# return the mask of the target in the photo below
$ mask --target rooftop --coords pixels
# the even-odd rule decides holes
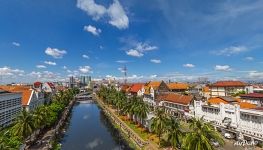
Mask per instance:
[[[160,101],[167,101],[175,103],[177,103],[181,104],[186,105],[190,104],[191,100],[192,102],[193,96],[186,95],[182,95],[174,93],[167,93],[165,94],[164,94],[157,96],[157,100]]]
[[[168,86],[170,90],[176,90],[181,89],[185,90],[189,88],[189,85],[185,83],[168,83],[167,86]]]
[[[245,87],[246,85],[246,84],[240,81],[219,81],[211,85],[211,87]]]

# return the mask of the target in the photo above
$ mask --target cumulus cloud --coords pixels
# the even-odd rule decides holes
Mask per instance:
[[[89,56],[84,54],[81,56],[86,59],[89,59]]]
[[[8,76],[19,75],[20,74],[21,76],[24,72],[24,70],[17,69],[13,69],[9,67],[5,66],[1,68],[0,69],[0,75],[3,76]]]
[[[84,31],[90,32],[91,33],[96,36],[97,36],[102,32],[101,29],[94,27],[96,26],[87,25],[89,26],[84,26]]]
[[[157,59],[156,59],[151,59],[150,61],[153,63],[158,63],[156,64],[161,63],[161,60]]]
[[[108,10],[108,14],[110,17],[109,23],[114,26],[120,29],[124,29],[128,28],[129,22],[129,20],[122,6],[119,2],[118,0],[114,0],[113,4],[111,4]]]
[[[145,52],[155,50],[159,48],[156,46],[148,45],[150,44],[146,43],[138,42],[139,43],[133,44],[134,46],[135,47],[131,49],[125,52],[127,53],[125,54],[136,57],[141,57],[143,56]]]
[[[217,65],[213,68],[217,71],[231,71],[232,70],[230,66],[228,65]]]
[[[109,21],[108,22],[108,23],[118,28],[119,29],[124,29],[128,28],[129,23],[129,19],[124,10],[123,7],[118,0],[114,0],[112,4],[110,4],[109,8],[106,8],[105,6],[98,4],[93,0],[77,0],[77,7],[84,11],[90,16],[92,17],[92,19],[96,21],[102,18],[104,18]]]
[[[42,69],[47,68],[46,66],[42,65],[36,65],[36,68]]]
[[[212,51],[213,54],[218,55],[222,55],[229,56],[237,54],[248,51],[249,49],[245,46],[231,46],[220,50],[214,51]]]
[[[45,64],[55,66],[56,64],[56,62],[48,61],[44,61]]]
[[[195,66],[195,65],[187,63],[188,64],[183,64],[183,67],[190,68],[194,68]]]
[[[91,67],[89,66],[80,66],[79,69],[80,72],[85,74],[88,73],[92,73]]]
[[[63,69],[67,69],[67,66],[63,66]]]
[[[60,50],[56,48],[52,48],[48,47],[45,51],[46,54],[52,56],[52,57],[57,59],[58,58],[63,58],[64,55],[68,53],[64,50]]]
[[[21,46],[20,45],[20,43],[16,42],[12,42],[12,46],[13,45],[17,47]]]
[[[127,51],[126,50],[126,54],[130,56],[138,57],[142,57],[144,54],[143,53],[138,51],[139,50],[131,49]]]

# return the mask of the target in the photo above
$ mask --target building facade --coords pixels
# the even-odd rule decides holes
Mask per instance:
[[[22,95],[21,93],[9,92],[2,90],[0,90],[0,128],[3,127],[5,127],[9,125],[14,121],[17,116],[21,111],[22,107]]]
[[[210,86],[210,92],[211,97],[224,96],[232,96],[232,95],[237,93],[240,92],[245,91],[246,84],[240,81],[219,81],[211,85]]]

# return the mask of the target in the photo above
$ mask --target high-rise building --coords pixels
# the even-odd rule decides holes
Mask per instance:
[[[73,76],[71,76],[69,80],[69,88],[73,88],[75,84],[75,80]]]
[[[3,127],[5,127],[13,123],[13,122],[17,115],[21,112],[22,106],[22,93],[16,92],[11,92],[5,91],[0,89],[0,128]]]

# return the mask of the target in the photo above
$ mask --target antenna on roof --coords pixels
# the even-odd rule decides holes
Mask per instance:
[[[127,69],[125,64],[123,69],[124,77],[124,84],[128,83],[127,82]]]

